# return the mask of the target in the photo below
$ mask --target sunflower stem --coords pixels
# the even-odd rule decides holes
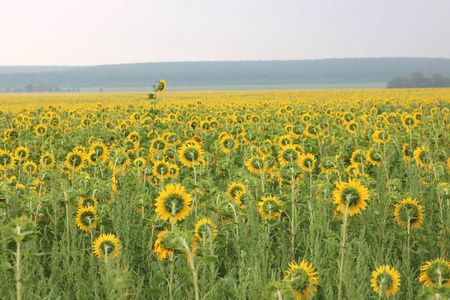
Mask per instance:
[[[193,277],[194,290],[195,296],[195,300],[199,300],[200,298],[199,294],[198,279],[197,269],[195,268],[194,259],[194,258],[190,250],[189,246],[187,242],[184,238],[180,238],[180,240],[187,253],[189,260],[189,267],[191,268]]]
[[[340,246],[341,254],[339,266],[339,273],[338,294],[338,298],[336,299],[340,300],[342,296],[342,286],[343,278],[344,258],[345,253],[346,235],[346,231],[348,219],[348,211],[350,203],[350,201],[347,201],[345,209],[343,222],[341,230],[341,239]]]

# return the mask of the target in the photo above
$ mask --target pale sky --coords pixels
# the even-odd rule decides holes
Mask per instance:
[[[291,60],[358,57],[450,57],[450,0],[238,0],[71,0],[0,0],[0,65],[93,65],[146,62],[252,60]]]

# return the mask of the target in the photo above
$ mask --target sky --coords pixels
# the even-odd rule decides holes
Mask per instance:
[[[193,61],[284,60],[366,57],[441,57],[450,58],[450,40],[448,31],[450,27],[450,1],[445,0],[239,0],[73,0],[1,0],[0,5],[0,65],[95,65],[150,62]]]

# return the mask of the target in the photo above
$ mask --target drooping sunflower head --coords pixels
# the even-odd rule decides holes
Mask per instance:
[[[234,139],[229,136],[228,136],[221,139],[220,142],[221,147],[224,153],[228,153],[232,152],[236,150],[239,144],[237,140]]]
[[[348,132],[353,134],[356,133],[359,128],[359,123],[355,121],[354,122],[353,120],[348,123],[346,128]]]
[[[180,184],[175,185],[173,184],[168,184],[165,189],[160,192],[159,196],[156,200],[156,207],[155,211],[163,220],[168,221],[172,221],[176,223],[177,221],[185,219],[188,214],[189,214],[191,209],[190,205],[192,201],[192,196],[186,192],[184,187]]]
[[[48,152],[46,152],[41,156],[40,161],[40,165],[41,167],[50,168],[55,164],[55,159],[54,155]]]
[[[294,180],[294,182],[299,179],[302,175],[303,170],[302,169],[300,165],[296,163],[289,163],[281,167],[280,174],[283,180],[289,181]]]
[[[414,152],[414,158],[416,162],[416,164],[425,169],[431,169],[433,162],[432,164],[431,154],[429,150],[424,146],[417,148]]]
[[[14,158],[12,154],[8,151],[6,150],[0,150],[0,170],[7,170],[13,167],[14,165]]]
[[[332,194],[333,194],[333,203],[338,204],[336,209],[340,212],[345,214],[346,208],[348,206],[347,214],[350,216],[361,213],[361,210],[365,210],[367,206],[367,202],[366,202],[369,198],[369,190],[365,186],[360,184],[359,181],[354,180],[350,178],[349,182],[344,182],[336,183],[336,187]]]
[[[181,163],[185,166],[191,168],[200,164],[203,159],[203,151],[200,145],[201,144],[199,144],[195,142],[190,142],[192,143],[186,143],[182,145],[179,151],[179,155]]]
[[[356,165],[364,165],[366,162],[366,157],[364,153],[359,149],[358,149],[353,152],[351,157],[350,160],[351,164]]]
[[[110,234],[103,234],[101,235],[94,241],[93,246],[93,251],[97,258],[103,258],[107,259],[117,257],[119,256],[121,252],[122,246],[118,238],[113,234],[109,233]]]
[[[289,264],[290,269],[286,271],[287,275],[283,279],[287,281],[293,290],[297,299],[302,299],[302,297],[309,299],[317,290],[317,285],[319,284],[317,275],[318,273],[313,265],[305,260],[301,260],[303,261],[299,265],[294,261]]]
[[[381,162],[383,161],[383,153],[380,151],[382,150],[370,148],[367,152],[366,155],[367,161],[374,166],[381,166]]]
[[[405,228],[409,227],[408,226],[408,220],[411,228],[420,226],[424,219],[423,211],[424,212],[423,207],[419,205],[419,203],[416,199],[412,200],[411,197],[406,197],[408,198],[403,199],[397,204],[395,205],[394,214],[397,224]]]
[[[398,292],[401,280],[399,272],[392,267],[392,268],[388,265],[382,265],[377,268],[372,272],[371,285],[374,291],[379,294],[388,296],[396,294]]]
[[[20,146],[16,148],[14,152],[14,157],[15,155],[16,160],[21,161],[25,161],[29,156],[29,152],[28,148],[23,146]]]
[[[170,163],[167,162],[163,160],[159,161],[157,161],[154,163],[153,170],[153,174],[158,177],[163,179],[169,177],[170,175],[169,171]]]
[[[265,172],[265,163],[264,158],[257,155],[254,155],[243,164],[247,167],[248,171],[254,174],[259,175]]]
[[[235,199],[238,193],[243,191],[244,193],[245,191],[245,186],[243,183],[237,182],[233,182],[227,186],[227,196],[231,198],[231,199]]]
[[[161,79],[158,83],[157,90],[162,93],[166,89],[167,85],[165,80],[163,79]]]
[[[94,227],[95,229],[99,221],[98,217],[97,212],[94,206],[83,206],[78,209],[75,221],[76,221],[76,225],[82,230],[88,232],[90,232]]]
[[[163,243],[163,239],[166,234],[169,231],[163,231],[159,233],[156,240],[154,244],[154,248],[153,253],[156,253],[159,261],[167,258],[171,256],[174,252],[173,250],[168,249],[164,247]]]
[[[300,156],[300,161],[299,163],[302,169],[307,172],[311,172],[314,170],[315,166],[316,160],[314,155],[310,153],[307,153]]]
[[[258,211],[263,218],[273,220],[280,216],[282,212],[282,204],[278,198],[279,197],[273,196],[268,196],[266,197],[262,197],[260,202],[258,204]]]
[[[77,171],[81,169],[84,165],[85,164],[86,156],[84,152],[80,150],[75,150],[66,155],[66,164],[69,170],[73,170]]]
[[[282,147],[282,149],[279,153],[278,156],[278,160],[281,166],[291,162],[297,162],[297,164],[300,160],[300,154],[292,144],[288,144],[287,146]]]
[[[23,165],[23,169],[26,174],[34,174],[37,170],[37,165],[32,161],[25,161]]]
[[[432,261],[426,261],[424,265],[419,268],[423,272],[419,276],[419,281],[426,287],[430,285],[442,285],[450,287],[450,261],[446,261],[446,260],[442,258],[438,258]]]
[[[311,124],[308,124],[304,130],[303,132],[307,137],[314,138],[318,138],[319,134],[320,131],[318,127]]]
[[[213,240],[217,235],[218,229],[217,231],[217,227],[210,219],[206,218],[204,218],[197,221],[197,222],[194,229],[194,234],[198,239],[200,241],[209,242]]]

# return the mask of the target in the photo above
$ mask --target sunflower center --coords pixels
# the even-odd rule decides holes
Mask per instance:
[[[445,263],[438,261],[433,263],[428,267],[427,272],[428,279],[432,282],[433,285],[438,284],[444,284],[449,281],[450,281],[450,269]]]
[[[80,221],[83,225],[88,226],[92,225],[95,219],[95,214],[89,211],[88,212],[84,212],[80,217]]]
[[[259,170],[263,168],[264,167],[264,163],[263,159],[259,158],[253,158],[251,161],[251,163],[252,167]]]
[[[235,143],[233,139],[229,138],[227,139],[223,142],[223,144],[224,148],[229,149],[233,149],[235,145]]]
[[[343,200],[345,204],[349,204],[349,207],[351,207],[358,204],[360,198],[359,191],[352,187],[347,187],[349,188],[345,188],[342,192],[342,200]]]
[[[414,222],[419,220],[419,212],[417,206],[413,204],[409,203],[405,203],[403,204],[402,204],[399,210],[399,214],[400,218],[404,223],[408,223],[408,219],[411,225]]]
[[[174,210],[175,214],[179,213],[183,208],[184,204],[184,201],[180,194],[170,194],[166,199],[164,202],[164,206],[167,211],[172,215],[172,214]]]
[[[166,175],[169,170],[168,166],[166,164],[162,163],[160,163],[156,168],[156,172],[160,175]]]
[[[9,165],[11,163],[12,159],[10,155],[6,154],[2,154],[0,157],[0,160],[1,164],[5,165]]]
[[[377,284],[380,290],[384,292],[384,293],[391,288],[394,282],[393,281],[392,276],[385,271],[377,277]]]
[[[153,144],[153,148],[157,150],[161,150],[165,149],[165,142],[161,140],[156,140]]]
[[[292,270],[290,274],[290,284],[293,289],[299,292],[301,292],[308,288],[309,284],[309,280],[307,272],[301,268],[293,270]]]
[[[189,161],[197,161],[199,157],[199,153],[197,149],[193,148],[187,148],[184,153],[184,158]]]
[[[114,252],[115,248],[115,244],[111,241],[103,241],[100,246],[100,248],[102,252],[102,254],[106,256],[112,254]]]

